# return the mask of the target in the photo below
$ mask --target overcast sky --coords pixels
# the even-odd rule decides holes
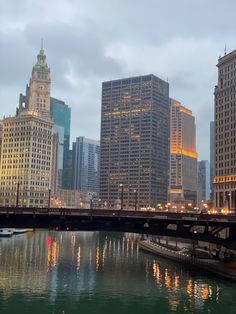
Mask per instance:
[[[25,86],[28,82],[40,47],[41,38],[44,38],[44,48],[51,71],[52,86],[51,95],[65,101],[72,109],[71,141],[74,141],[77,136],[84,136],[98,140],[100,136],[101,81],[152,73],[165,80],[168,78],[170,85],[170,96],[182,102],[182,104],[192,110],[196,118],[197,134],[197,148],[200,159],[209,159],[209,122],[213,119],[214,87],[217,81],[217,70],[216,65],[219,55],[223,55],[226,42],[228,52],[236,48],[236,0],[75,0],[50,0],[46,1],[28,0],[0,0],[0,117],[13,115],[18,104],[19,93],[25,93]]]

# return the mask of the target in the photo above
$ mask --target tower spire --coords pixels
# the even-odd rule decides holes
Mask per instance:
[[[41,38],[41,50],[43,50],[43,38]]]

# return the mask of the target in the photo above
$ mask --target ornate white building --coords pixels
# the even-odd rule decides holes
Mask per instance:
[[[32,71],[32,76],[29,83],[26,88],[26,96],[20,94],[19,105],[17,109],[16,116],[4,118],[1,122],[0,137],[1,135],[0,146],[0,206],[29,206],[42,207],[47,206],[51,190],[53,183],[51,182],[52,172],[53,132],[52,133],[53,124],[50,114],[50,87],[51,83],[50,74],[50,70],[46,62],[46,57],[42,48],[37,57],[37,62]]]

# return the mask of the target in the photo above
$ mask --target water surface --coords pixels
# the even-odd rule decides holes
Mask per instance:
[[[159,314],[178,313],[203,313],[212,314],[219,313],[236,314],[236,284],[194,271],[180,264],[170,262],[167,260],[140,252],[138,248],[139,237],[135,235],[91,232],[60,232],[38,231],[33,233],[14,236],[8,239],[0,239],[0,314],[7,314],[53,314],[76,314],[103,314],[107,313],[116,314],[144,314],[155,313]]]

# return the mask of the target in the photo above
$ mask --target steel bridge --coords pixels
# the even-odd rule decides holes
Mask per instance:
[[[224,246],[230,249],[236,249],[236,215],[216,215],[163,212],[150,212],[123,210],[101,209],[91,209],[49,208],[34,208],[12,207],[0,207],[0,228],[29,228],[61,230],[84,231],[104,231],[127,232],[164,236],[202,241],[213,243]]]

